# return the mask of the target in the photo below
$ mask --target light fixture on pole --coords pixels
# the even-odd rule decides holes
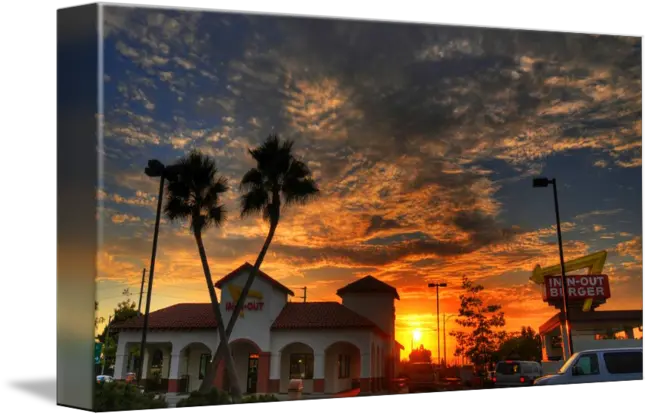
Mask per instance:
[[[428,286],[430,288],[436,288],[437,315],[437,338],[438,360],[438,366],[442,360],[440,355],[441,351],[440,346],[440,318],[439,314],[440,310],[439,295],[439,288],[448,286],[443,282],[441,283],[429,283]]]
[[[573,345],[571,333],[568,304],[568,297],[566,275],[561,231],[560,220],[557,191],[556,178],[550,179],[543,177],[533,178],[533,188],[543,188],[547,187],[551,184],[553,188],[553,192],[556,218],[558,243],[560,260],[563,303],[563,314],[565,322],[566,338],[563,338],[563,343],[567,345],[567,349],[564,345],[564,360],[567,360],[573,352]]]
[[[161,215],[164,185],[165,179],[174,180],[178,172],[172,167],[167,167],[158,160],[149,160],[148,165],[144,171],[147,176],[153,178],[159,177],[160,181],[157,204],[156,216],[153,237],[153,241],[147,291],[146,302],[140,349],[140,359],[137,370],[137,382],[141,383],[144,358],[145,352],[146,338],[148,326],[155,265],[159,227]]]

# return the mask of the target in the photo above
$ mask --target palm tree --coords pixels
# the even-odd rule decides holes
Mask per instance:
[[[272,134],[257,148],[248,150],[250,154],[256,162],[256,167],[251,169],[243,176],[240,186],[243,193],[241,200],[241,214],[243,218],[251,215],[260,213],[265,220],[269,222],[269,232],[233,311],[226,329],[226,339],[222,336],[219,345],[200,390],[206,392],[215,375],[215,370],[220,353],[228,341],[244,303],[271,243],[280,219],[281,205],[305,204],[319,194],[319,189],[313,178],[309,169],[305,163],[296,159],[292,151],[294,143],[289,140],[283,141],[276,135]]]
[[[188,220],[190,229],[194,236],[198,249],[220,338],[225,338],[224,351],[225,362],[232,387],[232,398],[237,402],[242,398],[239,384],[228,342],[223,321],[202,238],[202,233],[210,227],[220,227],[226,219],[226,211],[220,201],[220,196],[229,189],[227,181],[224,177],[219,176],[214,160],[198,151],[193,151],[172,166],[177,170],[177,175],[174,180],[169,182],[167,189],[167,201],[163,211],[170,221],[183,221]]]

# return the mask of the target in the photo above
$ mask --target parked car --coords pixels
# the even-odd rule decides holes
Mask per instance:
[[[583,351],[573,354],[556,374],[544,376],[536,380],[535,385],[575,384],[582,383],[639,380],[643,380],[643,349],[639,348],[604,349]]]
[[[501,361],[497,363],[493,377],[494,387],[528,386],[533,384],[535,380],[543,375],[540,363],[532,361],[507,360],[509,361]]]
[[[113,377],[106,375],[98,375],[96,378],[97,383],[106,383],[113,382]]]

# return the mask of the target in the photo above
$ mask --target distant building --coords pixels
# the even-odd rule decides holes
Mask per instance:
[[[230,343],[242,391],[248,393],[286,393],[290,378],[304,379],[304,392],[332,394],[358,387],[365,393],[386,390],[398,369],[400,351],[404,348],[395,341],[395,300],[399,298],[396,289],[368,275],[336,291],[342,302],[312,302],[304,303],[288,302],[288,296],[294,296],[292,291],[265,273],[259,272],[231,336]],[[170,393],[189,392],[199,388],[212,352],[216,351],[219,341],[216,322],[209,303],[189,303],[170,306],[150,314],[143,374],[149,385]],[[129,367],[131,350],[140,344],[143,318],[135,318],[116,326],[119,332],[114,378],[121,379],[135,367]],[[231,311],[252,268],[250,264],[246,263],[217,282],[215,286],[221,290],[221,308],[225,324],[229,321]],[[214,385],[228,389],[223,363],[220,363]]]

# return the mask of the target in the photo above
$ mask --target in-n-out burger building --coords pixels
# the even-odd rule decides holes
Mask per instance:
[[[395,328],[395,299],[399,299],[396,289],[369,275],[337,290],[342,302],[289,302],[287,298],[294,295],[292,291],[265,273],[259,272],[230,338],[230,345],[242,391],[249,393],[287,393],[290,379],[303,378],[304,393],[320,393],[333,394],[358,387],[364,392],[376,392],[386,390],[398,368],[400,350],[404,348],[394,340]],[[143,376],[148,384],[156,385],[162,392],[189,392],[199,388],[211,355],[217,348],[219,341],[215,320],[210,303],[186,303],[172,306],[150,313],[144,361]],[[131,351],[140,345],[143,322],[142,317],[120,323],[114,378],[123,379],[128,371],[133,371]],[[246,263],[215,283],[221,290],[221,308],[226,325],[252,266]],[[226,389],[228,385],[223,363],[220,362],[214,385]]]
[[[566,262],[566,272],[588,268],[589,274],[566,275],[566,290],[568,297],[568,313],[572,339],[573,353],[593,349],[638,347],[642,346],[643,312],[638,310],[597,311],[611,296],[609,275],[601,274],[606,257],[605,250]],[[542,269],[538,265],[530,279],[541,286],[543,301],[560,311],[539,327],[539,333],[542,344],[542,358],[545,373],[558,369],[564,362],[564,347],[563,340],[566,336],[566,323],[562,312],[563,306],[563,290],[560,265]]]

